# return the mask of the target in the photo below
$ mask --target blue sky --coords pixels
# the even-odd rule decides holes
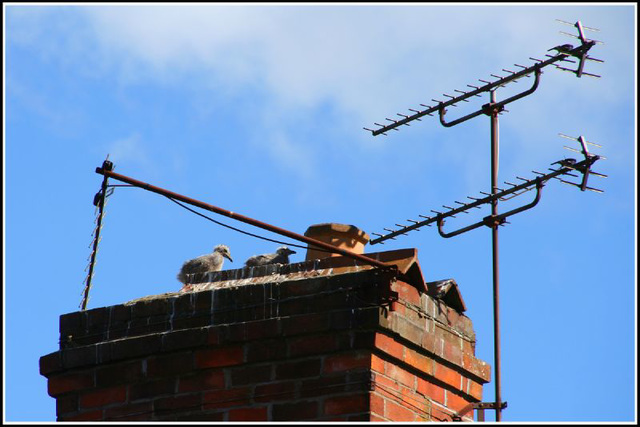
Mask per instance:
[[[604,147],[596,152],[607,157],[593,167],[610,178],[590,178],[590,184],[606,191],[601,195],[553,181],[546,184],[537,207],[510,218],[511,224],[500,229],[502,396],[508,403],[504,421],[632,421],[637,419],[636,260],[636,6],[628,3],[548,5],[274,5],[84,6],[4,5],[4,349],[5,421],[55,421],[55,403],[38,371],[38,358],[58,349],[58,316],[79,309],[95,216],[92,201],[102,179],[95,171],[108,154],[120,173],[301,234],[312,224],[331,222],[353,224],[371,234],[489,190],[489,120],[485,115],[449,129],[434,116],[385,136],[374,137],[363,128],[437,99],[521,64],[528,66],[558,44],[575,42],[558,31],[575,32],[556,18],[601,29],[586,35],[604,42],[589,53],[605,63],[589,63],[585,70],[603,76],[596,80],[545,67],[537,92],[510,105],[500,119],[500,182],[536,176],[530,170],[545,170],[554,161],[576,154],[561,148],[572,143],[557,134],[582,135]],[[89,308],[119,304],[143,296],[179,290],[175,275],[184,260],[209,252],[216,244],[227,244],[235,261],[224,268],[240,268],[250,255],[274,251],[276,245],[217,226],[170,203],[166,198],[138,189],[117,188],[107,206]],[[485,227],[445,240],[431,227],[365,250],[371,252],[416,247],[426,281],[455,278],[460,288],[477,335],[477,356],[493,365],[491,232]],[[529,86],[531,78],[497,91],[498,101]],[[446,222],[447,232],[467,225],[478,218],[464,215]],[[217,220],[272,238],[281,237],[213,214]],[[502,211],[530,202],[532,192],[500,205]],[[489,101],[486,97],[471,106],[449,109],[448,118]],[[484,402],[494,399],[493,382],[484,387]],[[291,262],[305,260],[301,249]]]

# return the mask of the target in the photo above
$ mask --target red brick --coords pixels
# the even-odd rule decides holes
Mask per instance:
[[[215,411],[211,412],[199,411],[194,413],[184,414],[180,415],[179,421],[191,421],[195,422],[212,421],[224,421],[225,412]]]
[[[445,402],[444,398],[445,396],[443,388],[419,377],[417,379],[417,391],[423,395],[442,404]]]
[[[346,421],[351,421],[368,422],[370,419],[369,412],[367,411],[362,413],[356,414],[354,414],[347,416]]]
[[[310,314],[294,316],[283,318],[282,333],[285,336],[307,333],[319,332],[328,330],[329,326],[329,318],[327,313],[313,313]]]
[[[71,416],[67,416],[63,418],[59,418],[58,421],[99,421],[103,420],[103,410],[99,409],[100,410],[96,410],[79,413]]]
[[[384,416],[384,410],[385,398],[381,395],[375,391],[370,393],[369,398],[370,412],[372,415],[375,414],[381,417]]]
[[[413,412],[405,407],[395,402],[390,399],[386,399],[385,404],[385,412],[384,416],[392,421],[405,422],[412,422],[415,420],[415,416]]]
[[[314,296],[323,291],[327,291],[327,283],[322,280],[309,280],[304,282],[292,281],[279,284],[278,289],[278,294],[281,299],[294,297],[307,296]]]
[[[95,344],[96,345],[91,345],[74,348],[68,348],[62,351],[62,362],[65,370],[82,366],[95,365],[97,361],[103,359],[98,359],[99,353],[96,348],[104,349],[108,346]]]
[[[321,361],[318,357],[314,359],[311,359],[282,363],[276,366],[276,379],[280,380],[287,379],[293,379],[318,376],[320,372],[321,365]]]
[[[123,361],[119,363],[111,364],[101,367],[96,370],[96,387],[106,387],[121,384],[133,384],[139,382],[144,376],[142,360],[134,360],[136,361],[129,362]]]
[[[394,332],[401,336],[405,340],[418,344],[422,342],[424,335],[428,333],[424,331],[424,326],[421,327],[414,323],[408,320],[407,317],[399,316],[394,314]]]
[[[224,388],[225,384],[224,372],[220,369],[211,369],[207,370],[199,370],[193,375],[184,376],[179,378],[178,387],[178,392],[183,393],[181,392],[201,391]]]
[[[221,326],[213,326],[215,327],[211,327],[207,328],[208,332],[207,339],[207,344],[211,345],[215,345],[220,344],[223,340],[223,327]]]
[[[462,339],[462,350],[464,354],[467,354],[473,356],[475,355],[475,342],[473,341],[469,341],[466,339]]]
[[[138,420],[142,421],[146,420],[150,420],[153,412],[153,403],[150,401],[143,402],[110,408],[105,410],[104,420],[127,421],[134,421]]]
[[[202,407],[202,393],[192,393],[188,394],[166,397],[154,400],[154,410],[156,415],[163,415],[167,413],[177,414],[181,412],[199,411]]]
[[[136,357],[144,356],[158,353],[161,349],[162,339],[162,335],[158,334],[153,334],[145,336],[116,341],[111,344],[111,357],[114,359],[130,359]]]
[[[460,390],[461,386],[461,376],[458,372],[439,363],[435,364],[434,376],[439,380],[453,387],[457,390]]]
[[[249,362],[274,361],[286,358],[287,352],[287,347],[284,340],[270,340],[260,341],[253,343],[248,343],[246,351],[246,361]]]
[[[61,394],[72,391],[78,391],[94,387],[94,379],[93,372],[85,372],[83,373],[69,373],[51,377],[48,382],[48,392],[50,396],[55,397]]]
[[[396,358],[402,361],[403,355],[404,346],[397,342],[392,338],[386,335],[380,333],[376,333],[374,343],[375,347]]]
[[[429,399],[421,394],[416,392],[415,388],[407,388],[403,387],[401,391],[402,395],[401,401],[404,402],[404,406],[413,411],[416,416],[428,412],[428,408],[431,403]]]
[[[433,354],[438,354],[438,350],[441,343],[439,338],[437,338],[435,333],[425,333],[422,337],[421,346],[428,351]]]
[[[367,394],[359,394],[355,395],[349,395],[330,398],[326,398],[324,402],[324,414],[329,415],[352,414],[367,411],[368,407],[369,399]]]
[[[454,334],[447,331],[448,332],[443,332],[442,337],[444,341],[443,350],[443,357],[448,360],[458,365],[462,365],[462,348],[463,342],[462,338]]]
[[[251,387],[241,387],[239,388],[235,388],[206,392],[203,396],[203,409],[207,410],[232,407],[237,406],[244,406],[249,405],[251,394]]]
[[[232,347],[228,347],[212,349],[206,349],[195,351],[195,366],[200,369],[214,367],[230,366],[243,363],[244,357],[243,346],[236,346]]]
[[[79,332],[84,330],[85,326],[85,321],[84,319],[87,315],[87,311],[78,311],[59,316],[59,330],[61,336],[65,336],[71,334],[75,335]]]
[[[463,365],[466,370],[472,373],[476,376],[483,379],[485,383],[491,381],[491,369],[490,365],[485,363],[474,357],[463,354]]]
[[[474,356],[470,354],[466,353],[462,353],[462,366],[466,369],[468,370],[473,369],[473,362]]]
[[[482,384],[476,382],[470,379],[467,379],[468,384],[467,391],[468,389],[468,394],[479,401],[482,401],[483,388]]]
[[[433,375],[434,367],[434,360],[429,357],[409,348],[405,348],[404,357],[403,361],[413,367],[429,375]]]
[[[328,352],[333,351],[337,349],[337,342],[335,334],[327,334],[325,335],[315,335],[298,337],[290,340],[288,346],[290,358],[291,357]]]
[[[59,416],[67,413],[76,412],[78,409],[78,396],[75,392],[67,395],[60,396],[56,398],[56,414]]]
[[[242,366],[231,370],[230,372],[231,386],[235,386],[260,383],[268,382],[271,378],[272,372],[272,364],[262,364],[264,365],[252,366]]]
[[[113,403],[125,401],[126,397],[127,385],[122,385],[113,387],[95,390],[95,391],[86,392],[80,396],[79,403],[81,408],[87,408],[105,406]]]
[[[363,351],[359,352],[354,352],[343,354],[332,355],[325,358],[323,368],[323,372],[328,374],[337,372],[354,370],[359,369],[369,369],[371,364],[371,357],[369,353],[370,352]]]
[[[431,415],[432,421],[452,421],[452,417],[453,413],[444,407],[434,405],[431,409]]]
[[[394,291],[398,292],[399,299],[405,300],[410,303],[414,305],[421,306],[421,300],[419,291],[415,287],[408,284],[402,281],[398,281],[391,287]]]
[[[390,307],[390,311],[402,316],[406,316],[407,310],[406,306],[403,302],[399,301],[392,301]]]
[[[370,421],[375,422],[388,422],[388,420],[382,417],[372,413],[370,416]]]
[[[49,376],[49,374],[62,370],[62,359],[60,350],[56,352],[43,356],[39,360],[40,374],[44,376]]]
[[[318,401],[301,401],[301,402],[277,404],[274,404],[272,410],[272,421],[305,421],[314,419],[318,417]]]
[[[129,401],[134,401],[140,399],[159,397],[163,395],[173,395],[175,392],[175,388],[176,378],[166,378],[157,380],[142,382],[138,382],[134,383],[129,386]]]
[[[446,406],[453,411],[458,412],[470,402],[458,395],[447,390],[445,390],[446,396]]]
[[[415,388],[415,375],[412,374],[402,369],[396,365],[391,363],[386,363],[386,369],[385,374],[390,378],[410,388]]]
[[[385,361],[374,354],[372,354],[371,357],[371,370],[379,373],[384,374],[385,370]]]
[[[280,334],[280,318],[273,318],[262,320],[245,322],[227,325],[226,338],[229,341],[236,341],[251,342],[262,339],[278,337]]]
[[[152,357],[147,360],[147,377],[151,378],[167,376],[173,376],[184,373],[191,372],[193,369],[193,351],[187,351],[189,352],[175,353]]]
[[[347,383],[352,381],[346,373],[339,375],[324,376],[319,378],[310,379],[303,381],[300,387],[300,397],[320,397],[343,392],[347,390]]]
[[[209,332],[206,328],[200,328],[196,329],[191,329],[169,332],[165,334],[162,343],[162,347],[163,351],[170,351],[199,346],[207,344]]]
[[[268,402],[286,400],[290,400],[294,398],[295,394],[296,383],[293,381],[289,381],[285,382],[280,382],[261,385],[256,385],[253,397],[254,401],[259,402]]]
[[[229,411],[228,416],[228,421],[268,421],[268,409],[265,405],[261,407],[243,408],[233,409]]]
[[[377,388],[381,394],[390,395],[390,396],[394,395],[389,393],[400,392],[400,386],[397,382],[382,375],[373,374],[373,386]]]

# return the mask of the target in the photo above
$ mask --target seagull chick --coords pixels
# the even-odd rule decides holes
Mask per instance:
[[[224,258],[228,258],[232,263],[233,261],[230,255],[229,248],[225,245],[219,245],[214,248],[212,253],[210,254],[203,255],[185,262],[177,276],[177,279],[184,284],[186,284],[188,276],[198,273],[204,273],[217,271],[221,270],[224,262]]]
[[[276,253],[268,254],[256,255],[251,257],[245,262],[245,266],[250,267],[277,263],[284,264],[289,264],[289,254],[295,254],[296,252],[290,249],[286,246],[280,246],[276,251]]]
[[[570,44],[562,44],[564,45],[559,45],[552,48],[547,51],[555,50],[562,54],[570,54],[570,50],[571,52],[574,48],[574,46]]]

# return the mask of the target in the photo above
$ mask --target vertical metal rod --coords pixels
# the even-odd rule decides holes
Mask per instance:
[[[81,304],[81,310],[85,311],[88,303],[89,295],[95,262],[97,253],[104,210],[104,206],[106,197],[108,178],[105,174],[101,187],[101,195],[99,199],[99,214],[97,220],[96,231],[93,244],[93,252],[92,250],[90,265],[83,297]],[[107,160],[103,163],[103,168],[111,168],[111,163]]]
[[[500,355],[500,336],[499,313],[499,275],[498,242],[498,223],[492,224],[492,245],[493,267],[493,301],[494,323],[494,353],[495,375],[495,396],[496,422],[501,421],[501,411],[502,407],[501,396]],[[491,114],[491,183],[492,195],[496,195],[498,191],[497,184],[498,180],[499,158],[499,147],[498,108],[492,108],[490,112]],[[498,214],[498,200],[496,197],[491,204],[492,216],[496,217]],[[493,89],[490,93],[491,98],[490,105],[496,104],[496,95]]]

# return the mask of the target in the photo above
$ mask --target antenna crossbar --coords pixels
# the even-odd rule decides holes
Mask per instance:
[[[441,212],[433,211],[437,215],[430,217],[425,217],[426,219],[422,221],[418,221],[410,220],[413,224],[405,226],[397,230],[385,229],[390,232],[385,235],[371,233],[379,236],[368,243],[374,245],[406,233],[434,223],[441,225],[445,218],[452,217],[459,213],[467,211],[485,204],[490,204],[497,200],[503,199],[507,196],[520,192],[527,191],[535,187],[539,190],[536,199],[539,199],[541,186],[547,181],[558,177],[562,175],[572,175],[571,172],[577,170],[587,176],[590,171],[590,166],[601,157],[594,155],[590,155],[584,160],[577,163],[565,160],[553,163],[560,163],[561,167],[546,174],[542,174],[538,172],[533,172],[541,175],[531,179],[527,180],[522,183],[517,185],[513,184],[511,188],[502,191],[494,194],[490,194],[482,198],[477,198],[469,197],[474,202],[464,204],[456,202],[462,206],[451,208],[446,212]],[[490,225],[490,217],[488,217],[471,227],[467,227],[464,231],[469,231],[482,225]],[[498,216],[501,221],[508,216],[522,211],[526,209],[517,208],[512,211],[502,214]],[[584,184],[576,184],[561,180],[566,183],[574,185],[582,189],[584,187],[591,190],[592,188],[586,186],[586,180]],[[460,233],[455,234],[451,233],[445,237],[451,237]],[[528,207],[534,207],[531,203]]]
[[[404,125],[408,126],[411,121],[416,120],[426,115],[430,115],[435,112],[440,112],[447,107],[458,103],[474,96],[477,96],[482,93],[491,91],[508,83],[529,75],[533,73],[538,77],[544,67],[566,59],[571,56],[581,58],[586,56],[586,52],[597,42],[589,40],[574,48],[566,50],[544,61],[532,58],[538,62],[517,72],[507,71],[511,74],[493,82],[482,81],[487,84],[479,87],[467,85],[475,89],[468,92],[456,91],[463,94],[456,97],[444,94],[451,99],[444,101],[433,100],[439,103],[434,106],[429,106],[424,110],[416,112],[411,115],[401,115],[402,119],[397,120],[389,119],[392,123],[387,125],[381,125],[376,123],[381,128],[373,130],[366,128],[374,136],[380,135]],[[566,69],[575,73],[579,76],[585,73],[581,69],[577,71]],[[474,117],[484,112],[484,109],[472,114]]]

